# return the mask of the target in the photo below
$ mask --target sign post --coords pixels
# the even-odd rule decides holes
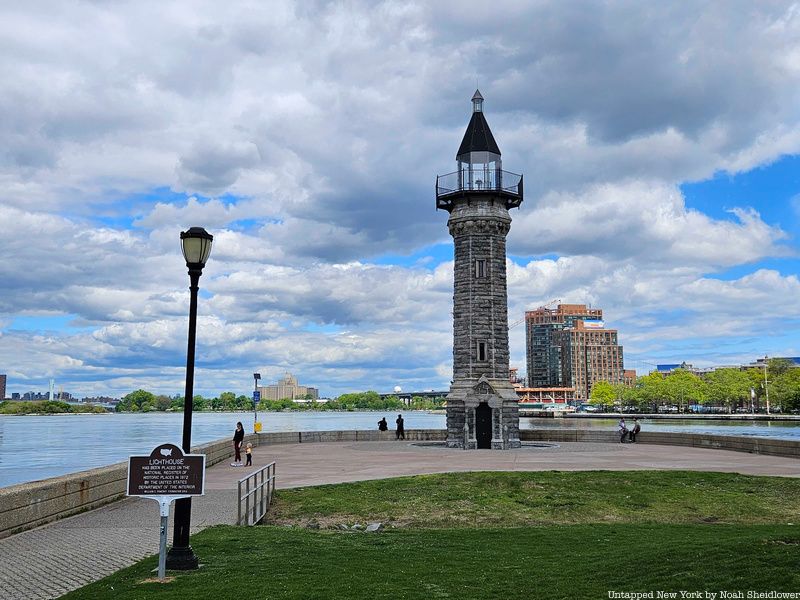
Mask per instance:
[[[167,528],[170,506],[175,499],[204,495],[205,469],[206,456],[202,454],[184,454],[178,446],[171,444],[162,444],[154,449],[149,456],[129,456],[127,495],[150,498],[159,502],[161,520],[158,576],[162,581],[165,577],[166,557]]]
[[[260,425],[258,421],[257,414],[257,408],[260,401],[261,397],[260,391],[256,390],[253,393],[254,415],[254,432],[259,434],[260,430]]]

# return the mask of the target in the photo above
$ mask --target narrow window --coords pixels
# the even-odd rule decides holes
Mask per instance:
[[[481,362],[485,362],[487,359],[487,346],[486,342],[477,342],[477,361]]]
[[[486,261],[481,259],[475,261],[475,278],[481,278],[486,277]]]

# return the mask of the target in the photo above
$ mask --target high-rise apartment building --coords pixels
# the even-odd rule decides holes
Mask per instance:
[[[589,399],[592,386],[596,381],[606,381],[612,383],[624,383],[623,348],[618,344],[617,331],[598,327],[591,321],[584,322],[579,320],[572,327],[554,331],[553,336],[553,343],[559,350],[563,385],[574,388],[575,392],[574,397],[576,401],[585,401]]]
[[[601,380],[619,384],[624,381],[623,350],[618,344],[617,331],[604,328],[602,309],[589,308],[581,304],[560,304],[554,309],[543,307],[526,313],[526,350],[529,388],[573,388],[575,401],[584,401],[589,398],[592,384]]]
[[[589,308],[582,304],[560,304],[554,309],[543,307],[525,313],[526,333],[527,377],[529,388],[558,387],[563,385],[562,360],[560,354],[560,345],[553,345],[553,333],[563,329],[573,327],[577,321],[602,321],[602,310]]]
[[[0,401],[3,401],[6,397],[6,388],[7,376],[4,374],[0,374]]]

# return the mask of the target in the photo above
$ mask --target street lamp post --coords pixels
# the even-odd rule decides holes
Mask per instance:
[[[190,453],[191,445],[192,407],[196,333],[198,284],[203,269],[211,251],[213,236],[200,227],[193,227],[180,234],[182,249],[190,279],[190,305],[185,390],[182,446],[184,453]],[[166,557],[166,568],[174,570],[189,570],[198,568],[198,559],[189,544],[191,513],[191,498],[182,498],[175,501],[173,543]]]
[[[258,403],[260,399],[258,392],[258,382],[261,378],[260,373],[253,373],[254,381],[254,394],[253,398],[254,412],[254,432],[258,433],[256,429],[258,421],[257,416],[257,409]]]
[[[770,413],[769,395],[768,386],[768,358],[769,357],[765,356],[764,361],[764,382],[766,398],[766,414],[769,415]]]

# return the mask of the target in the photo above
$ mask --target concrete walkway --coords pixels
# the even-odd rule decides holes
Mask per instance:
[[[272,461],[277,463],[277,487],[282,488],[440,472],[490,470],[502,471],[679,469],[736,472],[746,474],[800,477],[800,460],[719,450],[672,446],[589,443],[562,443],[550,448],[524,448],[514,451],[460,451],[406,442],[345,442],[262,446],[254,449],[254,470]],[[157,503],[151,500],[127,499],[117,503],[0,540],[0,600],[34,600],[54,598],[114,572],[158,551],[159,520]],[[193,500],[192,523],[194,532],[211,525],[234,523],[236,515],[236,487],[238,479],[251,472],[224,462],[207,469],[206,496]]]

